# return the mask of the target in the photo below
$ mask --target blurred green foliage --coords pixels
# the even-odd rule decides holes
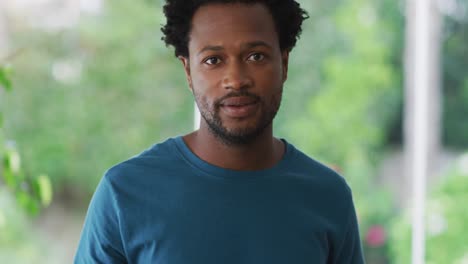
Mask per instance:
[[[443,75],[444,99],[443,128],[444,140],[448,146],[462,150],[468,148],[468,123],[466,118],[468,115],[468,78],[467,74],[468,64],[468,20],[466,16],[464,19],[453,17],[447,17],[445,21],[443,51]],[[464,8],[468,9],[468,1],[459,1],[464,4]]]
[[[6,187],[12,192],[20,206],[26,210],[30,215],[37,215],[40,209],[49,205],[52,200],[52,189],[50,179],[45,175],[41,175],[37,177],[31,177],[24,172],[21,165],[21,158],[12,141],[7,144],[4,142],[2,125],[0,122],[0,156],[3,160],[3,164],[0,165],[0,175],[3,181],[0,181],[0,191]],[[0,65],[0,85],[7,91],[12,91],[12,85],[9,76],[9,68]],[[0,117],[2,113],[0,112]]]
[[[450,172],[442,177],[440,182],[435,184],[428,196],[426,211],[426,260],[427,264],[452,263],[468,263],[468,246],[466,242],[468,222],[468,212],[463,204],[468,200],[468,175],[466,169],[467,158],[465,153],[464,157],[465,169],[455,168]],[[464,150],[468,147],[468,123],[466,119],[468,112],[468,77],[465,72],[468,67],[468,16],[453,15],[445,17],[443,35],[442,64],[443,78],[442,82],[443,90],[443,141],[445,145],[453,149]],[[393,225],[390,244],[392,253],[392,263],[406,264],[411,262],[411,218],[410,210],[408,209],[398,215]],[[468,1],[457,1],[459,5],[458,11],[468,8]]]
[[[89,197],[105,170],[114,164],[164,138],[189,131],[192,126],[193,103],[178,62],[162,43],[158,26],[164,22],[159,6],[142,1],[131,2],[119,0],[106,3],[106,11],[99,17],[83,15],[78,28],[52,33],[24,31],[18,30],[14,36],[17,46],[25,47],[26,52],[15,61],[15,67],[21,71],[21,76],[13,76],[18,87],[8,104],[22,105],[22,109],[11,113],[6,126],[10,134],[14,134],[19,146],[32,171],[48,171],[54,185],[66,195],[80,195],[84,190]]]
[[[0,110],[0,158],[3,162],[0,165],[0,263],[30,263],[39,261],[41,259],[45,264],[44,252],[41,248],[40,243],[35,241],[34,233],[30,228],[27,216],[34,216],[38,214],[41,209],[48,206],[52,200],[52,189],[50,179],[45,175],[41,175],[37,177],[31,177],[25,173],[21,165],[21,157],[11,141],[6,145],[4,138],[1,120],[2,113]],[[0,65],[0,88],[4,88],[7,91],[12,91],[12,83],[10,79],[11,69],[8,67]],[[17,210],[21,208],[24,210]]]
[[[468,209],[465,205],[468,200],[468,154],[465,154],[463,169],[456,168],[442,178],[441,182],[429,194],[426,209],[426,263],[430,264],[449,263],[466,263],[468,260],[468,243],[465,242],[468,235]],[[410,263],[411,259],[411,224],[410,213],[408,209],[405,214],[398,218],[392,231],[392,238],[391,243],[394,263],[399,263],[403,264]]]
[[[6,192],[5,189],[0,187],[0,263],[59,263],[53,261],[54,257],[50,253],[50,248],[40,237],[38,230],[35,230],[32,226],[30,216],[23,210],[18,210],[18,206],[16,200],[11,194],[10,192]]]
[[[0,66],[0,86],[3,86],[4,89],[8,91],[11,91],[12,85],[9,77],[8,77],[10,69],[8,67],[1,65]]]

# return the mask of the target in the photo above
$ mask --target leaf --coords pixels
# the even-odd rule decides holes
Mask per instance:
[[[0,85],[4,87],[6,90],[7,91],[11,91],[12,89],[12,84],[9,78],[8,73],[8,69],[4,67],[0,66]]]
[[[9,189],[14,190],[19,187],[19,183],[17,179],[14,175],[10,170],[5,169],[3,172],[3,179],[6,185]]]
[[[6,151],[5,162],[5,167],[6,169],[11,171],[13,174],[17,174],[20,172],[21,164],[21,159],[18,152],[14,149],[13,149]]]
[[[18,191],[16,194],[16,199],[19,204],[23,208],[31,215],[37,215],[39,212],[40,207],[38,201],[37,201],[31,197],[29,193],[22,191]]]
[[[47,206],[51,203],[53,195],[52,185],[50,179],[45,175],[43,174],[41,175],[35,179],[35,183],[37,187],[40,201],[43,206]]]

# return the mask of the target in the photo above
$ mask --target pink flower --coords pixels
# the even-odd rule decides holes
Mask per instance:
[[[386,233],[385,229],[381,226],[380,225],[376,225],[371,227],[370,227],[367,232],[366,239],[367,244],[371,247],[379,247],[385,244],[386,240]]]

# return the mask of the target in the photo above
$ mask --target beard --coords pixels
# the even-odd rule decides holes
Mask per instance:
[[[262,135],[266,128],[270,126],[280,107],[282,94],[282,86],[278,94],[272,95],[269,101],[267,102],[260,97],[247,91],[243,91],[230,93],[217,100],[210,105],[205,98],[199,95],[194,91],[195,100],[200,111],[201,116],[207,124],[210,132],[225,145],[234,146],[248,145],[257,139],[261,135]],[[220,113],[221,101],[227,98],[238,96],[246,96],[254,98],[258,102],[259,106],[260,115],[254,124],[250,126],[235,128],[231,128],[226,127],[221,118]]]

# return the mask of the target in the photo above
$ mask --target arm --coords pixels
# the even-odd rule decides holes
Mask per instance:
[[[350,206],[346,228],[343,234],[342,240],[340,244],[338,245],[336,253],[333,257],[332,263],[341,264],[341,263],[358,264],[365,264],[362,251],[360,238],[359,231],[356,214],[353,202],[350,196]]]
[[[105,174],[97,188],[90,203],[81,235],[81,237],[75,257],[74,264],[94,263],[127,263],[124,251],[120,232],[119,219],[119,209],[116,202],[114,193],[111,185]]]

